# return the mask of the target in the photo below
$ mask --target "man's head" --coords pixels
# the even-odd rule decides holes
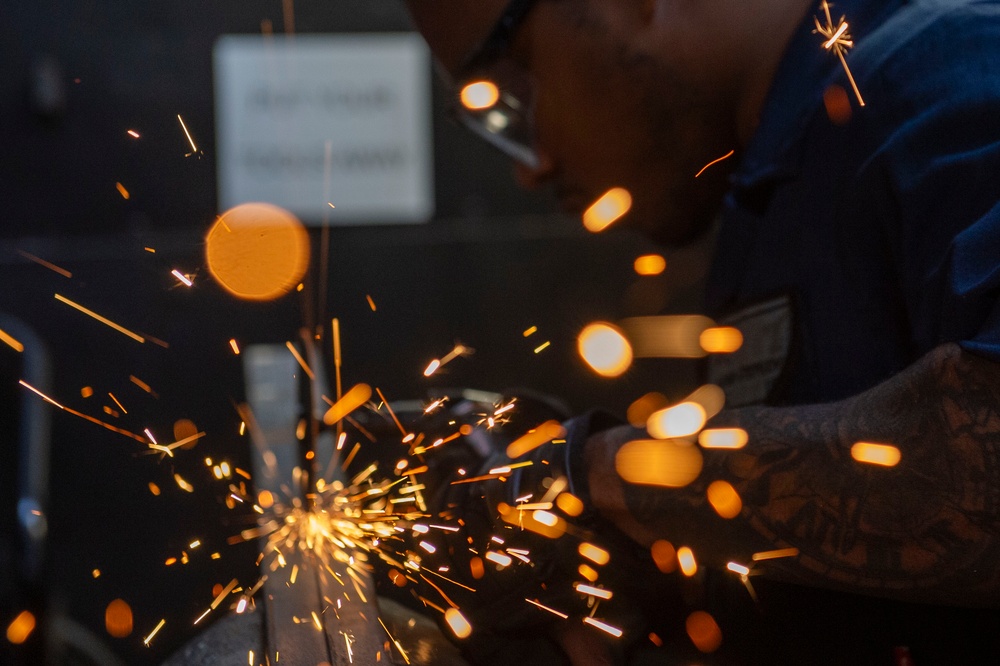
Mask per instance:
[[[658,240],[676,245],[696,237],[707,229],[718,206],[734,160],[714,166],[696,180],[695,175],[707,163],[738,147],[751,133],[773,71],[790,34],[810,3],[805,0],[533,0],[406,0],[413,17],[438,60],[458,86],[497,70],[501,92],[509,80],[531,104],[524,112],[530,120],[536,164],[518,166],[519,179],[528,187],[551,182],[566,209],[579,213],[611,187],[625,187],[632,195],[634,205],[625,222]],[[497,29],[505,17],[514,20]]]

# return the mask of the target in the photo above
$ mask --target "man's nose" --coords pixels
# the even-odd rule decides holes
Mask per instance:
[[[551,179],[555,172],[555,165],[554,161],[547,153],[536,149],[536,155],[538,159],[537,165],[530,166],[517,162],[514,169],[516,180],[521,187],[528,190],[534,190],[539,188]]]

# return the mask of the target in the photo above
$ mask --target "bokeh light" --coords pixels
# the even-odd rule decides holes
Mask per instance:
[[[645,427],[646,423],[651,415],[655,412],[666,407],[670,404],[670,400],[662,393],[654,392],[650,392],[635,400],[627,409],[626,417],[629,423],[635,427]]]
[[[896,446],[866,442],[858,442],[853,445],[851,449],[851,454],[855,461],[889,467],[895,466],[901,460],[901,452]]]
[[[188,419],[179,419],[173,423],[173,429],[174,441],[177,442],[190,438],[194,438],[199,432],[195,423]],[[192,439],[179,447],[183,449],[191,449],[198,443],[198,439]]]
[[[632,198],[629,192],[623,188],[617,187],[609,190],[594,202],[583,214],[583,225],[589,231],[596,233],[602,231],[626,214],[632,207]]]
[[[36,624],[35,616],[30,612],[25,610],[16,616],[7,628],[6,634],[7,640],[16,645],[24,643],[28,638],[35,628]]]
[[[677,558],[682,573],[688,577],[694,576],[697,572],[698,566],[692,549],[686,546],[683,546],[677,549]]]
[[[704,330],[699,337],[699,344],[707,353],[731,353],[736,351],[743,345],[743,335],[737,328],[731,327],[714,327]]]
[[[663,273],[666,268],[666,260],[662,255],[656,254],[649,254],[638,257],[634,262],[634,269],[637,274],[643,276],[654,276]]]
[[[707,384],[700,387],[690,394],[684,401],[693,402],[701,405],[704,410],[706,415],[706,419],[710,419],[719,413],[725,405],[725,394],[722,388],[713,384]]]
[[[625,372],[631,365],[633,358],[632,347],[620,329],[608,323],[598,322],[586,326],[578,336],[578,351],[586,363],[600,375],[607,377],[616,377]]]
[[[705,448],[738,449],[746,445],[748,441],[748,435],[746,431],[740,428],[721,428],[719,429],[708,429],[701,432],[698,437],[698,441],[701,446]]]
[[[261,301],[275,300],[294,289],[304,275],[309,263],[309,242],[308,233],[296,217],[284,209],[265,203],[246,203],[232,208],[219,217],[206,236],[206,259],[209,271],[215,280],[225,289],[238,298]]]
[[[105,627],[108,634],[115,638],[124,638],[129,636],[133,630],[133,615],[132,610],[128,603],[121,599],[115,599],[108,604],[105,611]]]
[[[729,483],[725,481],[718,480],[711,483],[706,490],[707,497],[710,504],[719,516],[726,519],[731,519],[737,517],[742,512],[742,501],[736,489]]]
[[[673,545],[668,541],[660,539],[654,542],[651,546],[651,556],[658,569],[663,573],[671,573],[677,569],[677,554]]]
[[[660,315],[656,316],[631,317],[621,320],[619,324],[634,347],[636,357],[645,358],[701,358],[707,355],[700,342],[700,337],[703,332],[715,325],[714,321],[707,317],[699,315]]]
[[[664,439],[689,436],[698,433],[704,426],[706,419],[706,413],[704,407],[696,402],[688,401],[654,412],[647,421],[647,430],[651,436],[660,439]]]
[[[694,611],[688,617],[685,623],[687,633],[692,642],[701,652],[710,653],[718,649],[722,642],[722,635],[721,630],[713,617],[705,611]]]
[[[492,81],[481,80],[468,83],[463,87],[460,93],[460,100],[463,106],[469,110],[480,111],[493,107],[499,99],[500,95],[499,89]]]
[[[683,487],[695,480],[700,473],[703,465],[703,457],[698,447],[684,441],[672,440],[635,440],[624,445],[617,452],[615,462],[617,472],[625,481],[636,484],[672,487]]]
[[[444,614],[444,620],[457,638],[462,639],[466,638],[472,633],[472,629],[471,625],[465,617],[455,608],[448,608]]]

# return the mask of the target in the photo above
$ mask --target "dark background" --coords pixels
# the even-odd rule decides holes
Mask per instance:
[[[253,581],[254,549],[224,544],[250,518],[223,507],[224,487],[211,477],[205,456],[249,469],[246,439],[239,437],[235,404],[243,399],[242,371],[227,341],[281,343],[294,337],[308,309],[298,293],[265,305],[235,301],[214,284],[204,268],[203,237],[216,214],[211,48],[220,33],[259,33],[264,20],[285,31],[281,2],[260,0],[55,2],[42,1],[0,7],[0,313],[18,319],[40,336],[50,356],[54,373],[47,390],[65,404],[137,433],[147,428],[168,440],[174,420],[187,417],[208,433],[192,452],[164,461],[138,443],[53,408],[46,412],[52,419],[48,548],[43,577],[32,585],[20,567],[21,545],[13,523],[18,470],[27,456],[17,448],[21,401],[38,399],[17,385],[23,357],[0,344],[0,508],[0,624],[5,628],[22,608],[35,608],[42,619],[63,618],[129,663],[158,663],[196,632],[191,623],[211,603],[214,583]],[[696,309],[699,250],[668,256],[667,274],[639,279],[631,269],[635,256],[657,249],[622,231],[594,237],[557,212],[547,193],[525,194],[514,186],[506,160],[442,118],[442,91],[436,90],[434,132],[437,215],[428,225],[332,228],[328,277],[328,300],[320,319],[341,318],[345,385],[365,380],[393,399],[422,397],[432,387],[464,386],[492,390],[523,386],[560,396],[578,411],[600,405],[622,414],[630,402],[651,389],[678,396],[693,387],[694,367],[689,363],[641,360],[619,380],[605,380],[587,371],[575,353],[575,335],[595,319]],[[348,32],[408,29],[406,18],[396,1],[299,1],[294,4],[295,32]],[[58,292],[126,326],[168,342],[170,348],[135,342],[54,300]],[[106,603],[120,596],[133,607],[136,628],[127,639],[110,638],[103,628]],[[421,370],[459,342],[477,350],[427,380]],[[4,664],[36,661],[44,625],[27,645],[0,656]],[[187,565],[163,566],[196,537],[203,541]],[[180,112],[204,155],[184,157],[189,148],[175,117]],[[130,410],[116,418],[102,413],[110,391]],[[31,253],[72,272],[70,279],[29,260],[18,251]],[[181,286],[169,273],[174,268],[197,275],[193,289]],[[141,641],[162,617],[168,621],[149,649]],[[197,490],[186,494],[172,481],[177,471]],[[150,384],[157,397],[137,389],[130,374]],[[123,200],[114,183],[125,183],[132,197]],[[93,398],[81,398],[82,386],[94,387]],[[151,480],[163,490],[158,498],[148,491]],[[538,355],[532,350],[547,339],[552,345]],[[530,339],[521,335],[531,325],[539,329]]]

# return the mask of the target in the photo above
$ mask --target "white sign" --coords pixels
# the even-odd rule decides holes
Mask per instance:
[[[268,202],[290,210],[308,224],[427,222],[434,212],[433,155],[430,115],[430,56],[422,39],[414,34],[256,36],[252,35],[225,35],[216,42],[214,53],[219,204],[222,210],[250,201]]]

